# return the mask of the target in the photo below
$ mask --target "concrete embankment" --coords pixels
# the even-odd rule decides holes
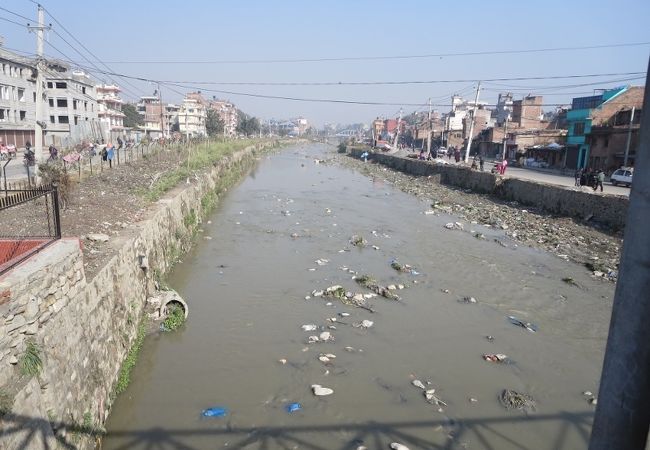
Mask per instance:
[[[143,313],[147,298],[154,294],[156,281],[190,245],[200,223],[200,218],[219,201],[220,194],[254,164],[256,151],[275,143],[250,146],[225,158],[188,185],[180,185],[155,204],[145,220],[131,225],[133,232],[125,236],[116,236],[105,244],[115,247],[116,254],[91,280],[85,277],[80,240],[62,239],[0,278],[0,449],[30,448],[55,448],[59,445],[87,448],[94,445],[93,431],[103,427],[115,395],[121,365],[133,344],[141,338]]]
[[[615,230],[624,229],[627,212],[628,201],[626,197],[603,194],[593,194],[572,189],[572,188],[513,178],[506,178],[487,172],[479,172],[466,167],[447,165],[379,153],[369,153],[368,159],[402,172],[417,176],[430,176],[440,183],[491,195],[507,201],[516,201],[526,205],[532,205],[553,214],[572,217],[582,220],[589,218]],[[358,158],[366,149],[350,149],[350,155]]]

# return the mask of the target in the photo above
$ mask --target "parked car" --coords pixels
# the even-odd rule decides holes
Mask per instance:
[[[632,183],[633,170],[630,168],[620,168],[613,173],[610,177],[611,184],[615,186],[619,184],[623,184],[630,187]]]
[[[436,152],[437,157],[439,158],[443,158],[447,156],[447,149],[444,147],[439,147]]]

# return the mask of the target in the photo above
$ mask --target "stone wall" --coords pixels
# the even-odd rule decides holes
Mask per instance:
[[[0,278],[0,387],[13,397],[13,411],[0,420],[0,449],[29,448],[45,448],[43,442],[56,449],[56,440],[84,448],[92,446],[92,439],[83,438],[78,427],[102,427],[108,415],[120,366],[136,337],[147,297],[154,292],[155,277],[167,270],[188,244],[198,225],[198,218],[218,199],[219,191],[215,191],[225,177],[234,171],[239,174],[254,164],[256,146],[251,146],[223,160],[189,187],[182,185],[160,200],[147,220],[137,223],[132,233],[115,237],[104,245],[111,245],[116,251],[115,256],[90,280],[86,279],[79,241],[67,239],[57,242]],[[19,362],[30,339],[41,349],[43,369],[35,378],[21,375]],[[142,256],[147,258],[148,268],[141,268]]]
[[[379,153],[370,153],[368,159],[387,166],[395,170],[418,176],[431,176],[441,183],[495,196],[504,200],[517,201],[523,204],[536,206],[550,213],[583,219],[588,218],[617,230],[624,229],[628,204],[628,197],[603,194],[596,195],[572,189],[572,188],[513,178],[503,178],[489,172],[478,172],[465,167],[441,164]],[[350,149],[351,156],[359,158],[365,149]]]

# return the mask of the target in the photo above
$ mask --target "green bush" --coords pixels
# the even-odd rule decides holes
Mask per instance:
[[[30,340],[27,343],[26,349],[19,361],[19,366],[22,374],[30,377],[37,376],[41,372],[43,364],[41,357],[41,351],[35,342]]]
[[[161,329],[164,331],[173,331],[181,327],[185,322],[185,313],[183,309],[180,305],[174,303],[170,303],[167,307],[167,316],[162,323]]]

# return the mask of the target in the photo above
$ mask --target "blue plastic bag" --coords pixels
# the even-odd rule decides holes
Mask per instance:
[[[302,407],[300,403],[294,402],[296,403],[291,403],[286,406],[286,409],[288,413],[292,413],[298,411],[302,409]]]
[[[212,407],[206,409],[202,411],[202,416],[205,417],[223,417],[227,415],[228,413],[228,409],[224,407]]]

